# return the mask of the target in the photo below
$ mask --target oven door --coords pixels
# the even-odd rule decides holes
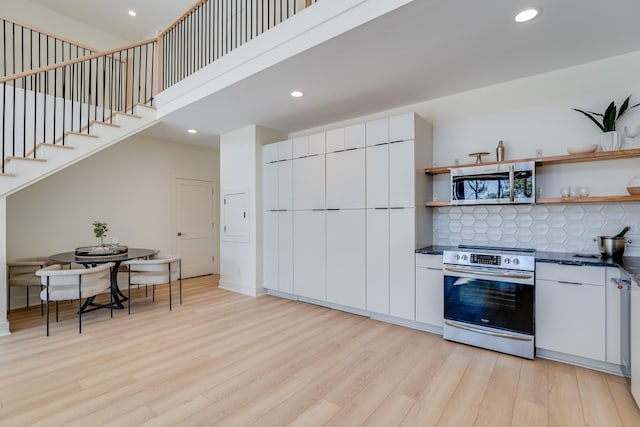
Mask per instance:
[[[473,267],[444,265],[444,318],[449,320],[525,334],[534,335],[534,273],[518,271]]]

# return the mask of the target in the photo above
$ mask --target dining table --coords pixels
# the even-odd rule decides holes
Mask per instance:
[[[119,268],[122,262],[133,259],[146,258],[156,254],[157,250],[141,248],[128,248],[127,252],[113,255],[80,256],[74,251],[63,252],[49,256],[49,260],[55,263],[62,264],[80,264],[88,268],[101,264],[112,262],[115,265],[111,268],[110,277],[110,289],[112,297],[112,304],[98,304],[94,302],[95,297],[88,298],[81,308],[82,312],[92,311],[99,308],[108,308],[112,305],[114,309],[123,309],[124,307],[122,303],[128,299],[120,290],[118,286],[117,279]],[[88,309],[89,305],[93,308]]]

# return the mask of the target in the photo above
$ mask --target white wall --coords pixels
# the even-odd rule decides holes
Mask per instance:
[[[90,24],[73,19],[47,8],[42,7],[27,0],[2,0],[2,7],[0,13],[4,16],[25,24],[27,24],[61,37],[84,44],[99,50],[108,50],[129,44],[130,42],[92,27]]]
[[[7,255],[9,259],[22,257],[46,255],[67,251],[79,246],[97,244],[91,225],[94,220],[102,220],[109,224],[108,242],[114,236],[118,236],[121,243],[133,247],[156,248],[169,253],[176,251],[176,234],[175,181],[176,177],[207,178],[219,182],[219,153],[211,149],[135,136],[100,152],[8,197],[7,206]],[[24,305],[24,297],[17,290],[12,293],[12,308]]]
[[[256,296],[263,293],[259,260],[261,259],[261,244],[258,237],[261,233],[261,219],[258,215],[261,201],[261,185],[259,181],[261,174],[261,145],[267,143],[285,139],[286,136],[272,130],[252,125],[220,136],[220,160],[221,228],[226,222],[223,200],[225,194],[244,192],[248,193],[248,236],[244,238],[226,237],[223,229],[220,238],[220,287],[252,296]]]

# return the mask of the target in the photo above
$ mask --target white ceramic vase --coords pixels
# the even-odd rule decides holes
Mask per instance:
[[[621,139],[618,131],[611,131],[607,132],[604,132],[601,137],[601,147],[602,151],[612,151],[619,150],[621,145]]]
[[[632,195],[640,195],[640,176],[634,176],[629,182],[627,185],[627,191]]]

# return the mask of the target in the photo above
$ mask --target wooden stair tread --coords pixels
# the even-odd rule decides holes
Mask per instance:
[[[36,162],[45,162],[48,160],[39,158],[23,157],[11,156],[7,156],[5,159],[5,163],[7,163],[14,160],[18,160]]]
[[[142,117],[137,115],[128,113],[120,112],[115,112],[114,115],[121,115],[127,117],[135,118],[137,119],[141,119]]]
[[[122,126],[115,124],[109,123],[97,120],[92,120],[91,123],[91,125],[97,124],[98,125],[102,125],[115,128],[119,128]]]
[[[16,174],[12,173],[0,173],[0,176],[9,177],[13,177],[17,176]]]
[[[70,131],[65,133],[65,136],[72,135],[88,137],[93,138],[99,138],[99,136],[93,134],[89,134],[80,132],[72,131]]]

